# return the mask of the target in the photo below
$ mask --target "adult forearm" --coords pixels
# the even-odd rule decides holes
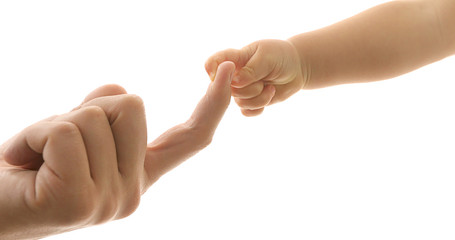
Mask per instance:
[[[364,82],[388,79],[408,72],[453,54],[453,47],[450,43],[445,27],[441,23],[441,15],[436,6],[429,1],[396,1],[380,5],[343,21],[322,29],[298,35],[288,40],[297,48],[302,61],[302,68],[310,79],[303,88],[311,89],[346,83]]]

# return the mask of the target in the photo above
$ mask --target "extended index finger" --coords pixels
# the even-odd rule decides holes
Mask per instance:
[[[218,73],[215,78],[214,82],[211,83],[205,95],[198,104],[191,117],[189,121],[193,124],[196,124],[208,131],[215,130],[230,103],[231,90],[230,86],[233,73],[235,69],[235,64],[232,62],[225,62],[220,64],[217,71]]]
[[[210,85],[205,95],[200,101],[189,120],[168,130],[154,141],[148,145],[145,163],[145,176],[147,176],[146,188],[164,174],[195,154],[210,143],[216,129],[229,105],[231,96],[230,85],[235,66],[232,62],[221,63],[218,69],[218,73],[214,81]]]

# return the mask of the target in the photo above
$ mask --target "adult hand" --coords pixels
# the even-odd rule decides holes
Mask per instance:
[[[211,83],[207,92],[188,121],[171,129],[150,144],[146,143],[146,124],[144,107],[141,99],[134,95],[129,95],[120,87],[113,85],[102,87],[89,94],[82,104],[69,113],[51,117],[28,127],[0,147],[0,239],[25,239],[42,237],[93,225],[128,216],[137,208],[142,193],[162,175],[209,144],[217,126],[229,104],[230,98],[230,80],[234,67],[234,63],[224,63],[219,66],[217,78]]]

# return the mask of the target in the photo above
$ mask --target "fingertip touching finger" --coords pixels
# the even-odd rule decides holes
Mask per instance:
[[[224,62],[228,61],[232,62],[236,65],[240,65],[241,64],[240,59],[241,52],[237,49],[227,49],[222,51],[218,52],[213,55],[206,61],[205,66],[206,71],[209,75],[211,80],[214,81],[219,65]]]
[[[193,123],[202,125],[206,125],[206,129],[215,129],[225,112],[230,103],[231,91],[231,86],[230,88],[233,73],[235,70],[235,65],[232,61],[228,61],[220,64],[217,70],[217,74],[214,80],[210,85],[205,95],[199,103],[190,119]]]
[[[230,103],[231,93],[231,89],[230,85],[235,66],[234,62],[223,62],[218,66],[216,78],[211,82],[205,95],[199,102],[191,117],[184,123],[171,128],[151,143],[148,144],[146,157],[144,165],[144,174],[147,178],[143,189],[146,189],[151,184],[164,174],[198,152],[210,143],[217,127]]]

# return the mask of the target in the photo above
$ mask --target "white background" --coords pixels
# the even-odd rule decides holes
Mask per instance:
[[[376,83],[339,86],[318,90],[300,92],[285,102],[268,108],[259,118],[244,118],[235,104],[231,105],[219,127],[212,145],[161,179],[143,197],[140,207],[133,215],[125,219],[56,236],[48,239],[343,239],[455,239],[455,114],[454,58],[449,58],[395,79]],[[141,96],[145,102],[148,120],[148,137],[152,140],[169,128],[187,119],[210,82],[202,65],[210,55],[226,48],[239,48],[253,41],[266,38],[285,39],[297,34],[329,25],[385,1],[374,0],[342,1],[331,0],[303,1],[282,0],[278,1],[40,1],[1,0],[0,8],[0,140],[4,141],[25,127],[43,118],[68,111],[78,104],[92,89],[107,83],[116,83]]]

